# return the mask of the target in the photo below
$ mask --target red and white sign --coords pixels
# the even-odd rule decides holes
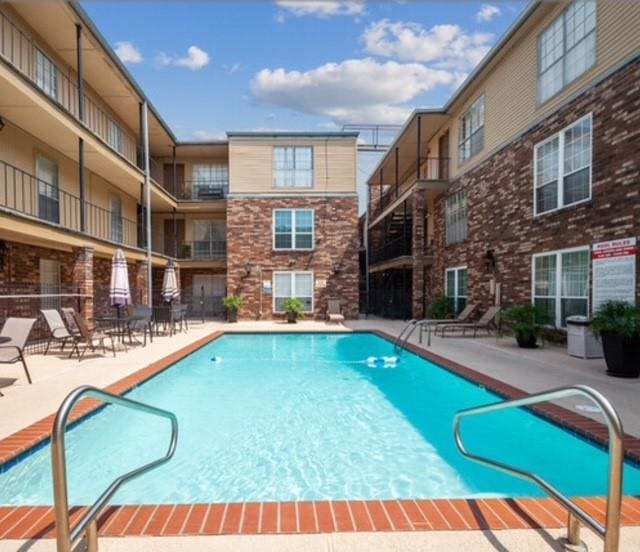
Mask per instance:
[[[593,244],[592,252],[593,290],[593,311],[597,310],[602,303],[612,300],[624,301],[635,305],[636,290],[636,258],[637,250],[636,237]]]

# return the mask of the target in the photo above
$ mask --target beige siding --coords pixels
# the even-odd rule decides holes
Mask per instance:
[[[611,0],[600,0],[598,4],[597,19],[596,65],[582,75],[558,94],[542,104],[537,103],[537,37],[562,11],[567,4],[544,5],[535,12],[525,34],[514,45],[507,48],[495,65],[484,78],[480,79],[451,111],[450,138],[451,163],[450,174],[454,177],[474,166],[494,150],[512,139],[542,117],[552,112],[574,94],[633,55],[640,51],[640,2],[619,2]],[[458,119],[475,99],[484,92],[485,98],[485,145],[483,151],[460,167],[457,161]],[[437,144],[433,144],[433,151],[437,151]]]
[[[229,142],[230,193],[257,194],[320,192],[328,193],[339,192],[357,192],[357,148],[355,139],[275,140],[248,140],[236,139]],[[312,188],[275,188],[273,173],[273,149],[275,145],[293,145],[312,146],[314,154],[314,180]]]

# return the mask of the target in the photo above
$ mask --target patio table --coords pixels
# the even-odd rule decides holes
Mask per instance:
[[[106,323],[110,323],[115,330],[115,334],[116,340],[124,344],[125,333],[129,323],[133,317],[129,316],[107,315],[103,316],[99,316],[95,317],[96,322]]]

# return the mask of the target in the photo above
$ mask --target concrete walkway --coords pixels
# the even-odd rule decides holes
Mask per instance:
[[[626,432],[640,437],[640,379],[624,379],[607,376],[604,359],[593,359],[587,360],[570,357],[566,352],[566,346],[548,344],[538,349],[529,350],[519,348],[512,337],[499,338],[489,337],[446,337],[432,337],[431,347],[427,347],[426,342],[420,346],[417,330],[409,342],[521,389],[532,393],[575,384],[588,385],[603,393],[613,404],[620,414]],[[347,322],[348,327],[355,329],[378,329],[396,337],[402,329],[406,322],[371,318]],[[602,422],[601,415],[589,411],[590,400],[577,397],[557,403]]]

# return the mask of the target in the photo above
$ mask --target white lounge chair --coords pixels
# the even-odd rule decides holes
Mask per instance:
[[[328,299],[327,320],[330,322],[341,323],[344,321],[344,317],[340,303],[339,299]]]
[[[28,318],[8,318],[0,332],[0,336],[10,338],[10,341],[0,345],[0,363],[5,364],[11,364],[19,361],[22,363],[29,385],[32,381],[25,360],[23,351],[32,328],[36,320]]]

